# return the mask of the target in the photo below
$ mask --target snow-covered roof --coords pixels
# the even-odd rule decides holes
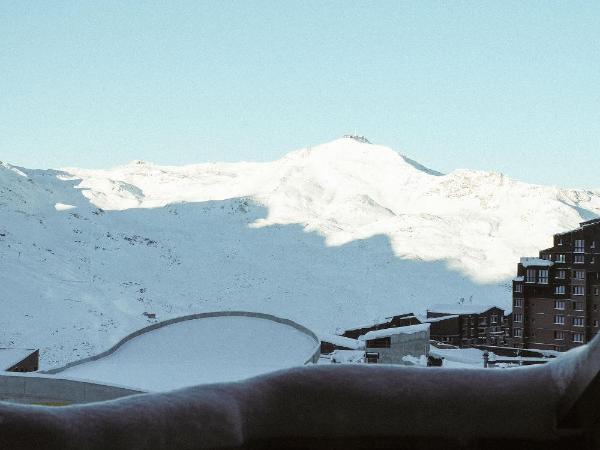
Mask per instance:
[[[364,350],[334,350],[331,356],[331,362],[336,363],[360,363],[363,359],[365,354]]]
[[[549,267],[555,264],[551,261],[534,257],[522,257],[520,260],[521,264],[525,267],[534,266]]]
[[[390,328],[378,330],[371,331],[357,338],[362,341],[380,338],[387,337],[398,334],[412,334],[429,330],[430,324],[426,323],[427,324],[420,324],[401,327]]]
[[[494,305],[468,304],[437,304],[429,307],[427,311],[431,312],[444,313],[449,315],[472,314],[480,314],[485,312],[492,308],[497,307]]]
[[[513,278],[513,281],[518,281],[516,282],[524,281],[524,276],[517,276]]]
[[[380,325],[384,325],[389,323],[389,320],[380,320],[378,321],[374,321],[368,324],[365,324],[357,326],[352,326],[351,328],[347,328],[346,331],[358,330],[361,329],[365,328],[369,328]]]
[[[458,315],[444,315],[446,316],[434,317],[433,317],[425,319],[425,322],[429,323],[433,323],[450,319],[453,319],[459,317]]]
[[[406,313],[404,314],[400,314],[386,317],[386,319],[391,320],[397,317],[401,319],[405,319],[418,318],[413,314],[415,313]]]
[[[327,334],[323,334],[318,337],[323,342],[328,342],[337,346],[346,348],[354,350],[358,350],[364,348],[364,343],[358,340],[349,338],[342,336]]]
[[[0,371],[4,371],[7,370],[16,364],[20,362],[35,351],[34,350],[26,349],[0,348]]]

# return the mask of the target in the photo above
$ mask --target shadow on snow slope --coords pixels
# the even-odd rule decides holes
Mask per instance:
[[[269,313],[294,320],[320,333],[371,322],[396,313],[424,310],[428,304],[450,302],[472,297],[474,303],[510,305],[510,294],[503,285],[479,285],[458,273],[448,269],[445,262],[427,262],[401,259],[394,255],[387,237],[379,236],[334,247],[327,246],[323,237],[313,232],[306,232],[301,225],[276,225],[258,228],[251,225],[268,214],[265,208],[243,198],[209,202],[172,204],[162,208],[103,211],[96,209],[74,186],[78,182],[57,180],[57,171],[27,171],[31,181],[8,191],[0,186],[0,283],[3,287],[0,302],[0,346],[41,347],[44,369],[105,350],[125,334],[148,324],[144,312],[155,312],[159,320],[186,314],[219,310],[245,310]],[[60,203],[77,206],[70,210],[56,211],[53,204]]]

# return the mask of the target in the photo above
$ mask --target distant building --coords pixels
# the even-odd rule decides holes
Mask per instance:
[[[364,143],[370,144],[371,143],[365,136],[353,134],[347,134],[343,136],[343,138],[347,138],[355,140],[359,142]]]
[[[442,315],[440,316],[427,318],[425,322],[430,324],[430,336],[432,340],[456,346],[461,346],[462,342],[462,334],[461,319],[460,315]]]
[[[428,308],[426,322],[431,323],[431,339],[461,347],[469,347],[477,345],[507,345],[507,321],[503,309],[495,306],[467,304],[439,304]]]
[[[554,235],[554,247],[539,251],[539,257],[529,258],[521,258],[513,284],[512,338],[514,347],[531,348],[565,351],[589,342],[598,332],[600,321],[600,218],[581,223],[579,228],[567,232]]]
[[[29,349],[0,348],[0,371],[17,372],[30,372],[37,371],[39,366],[39,350]]]
[[[370,331],[364,335],[359,337],[359,340],[365,342],[365,351],[367,362],[371,363],[390,364],[397,364],[410,365],[408,358],[417,358],[421,356],[429,357],[429,341],[430,337],[429,332],[430,324],[419,324],[414,325]]]

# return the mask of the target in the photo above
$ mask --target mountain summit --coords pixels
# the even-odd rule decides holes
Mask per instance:
[[[298,224],[327,238],[328,244],[337,245],[378,235],[388,236],[396,255],[403,258],[446,262],[453,268],[479,282],[495,282],[509,277],[520,255],[536,253],[537,249],[548,246],[554,233],[575,227],[581,221],[600,214],[600,193],[591,191],[566,190],[515,181],[499,173],[465,170],[442,174],[398,153],[390,148],[347,137],[324,144],[291,152],[279,160],[267,163],[218,163],[176,167],[137,163],[105,171],[66,169],[72,177],[81,178],[85,194],[95,205],[107,210],[135,207],[158,207],[183,201],[194,202],[250,197],[268,209],[268,216],[254,225]]]

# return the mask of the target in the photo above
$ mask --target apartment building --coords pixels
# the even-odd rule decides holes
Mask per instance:
[[[431,324],[430,336],[434,340],[462,347],[469,347],[479,345],[490,345],[495,346],[506,345],[508,333],[506,327],[507,321],[503,309],[496,306],[467,304],[438,304],[428,308],[426,322]]]
[[[540,251],[539,257],[521,258],[513,284],[512,343],[515,347],[546,349],[565,351],[588,342],[598,333],[600,322],[600,218],[582,222],[577,229],[555,235],[553,247]]]

